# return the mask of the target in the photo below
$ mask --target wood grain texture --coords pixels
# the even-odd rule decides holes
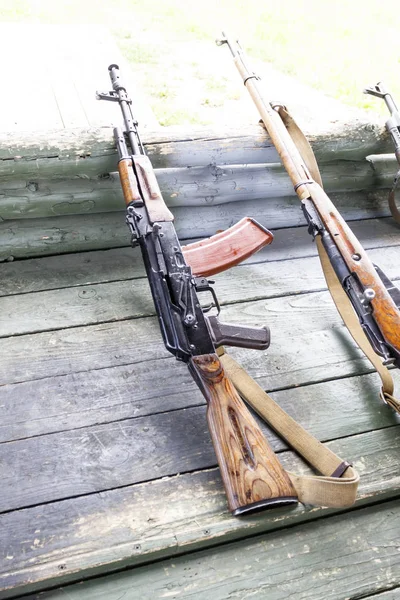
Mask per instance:
[[[89,494],[176,474],[210,468],[216,466],[216,460],[208,432],[204,405],[176,410],[85,427],[77,421],[74,430],[28,438],[0,444],[0,473],[2,484],[2,493],[0,499],[0,511],[9,511],[56,500]],[[314,419],[314,405],[306,404],[307,392],[296,412],[290,412],[322,440],[342,433],[346,435],[380,426],[388,427],[400,422],[390,410],[388,417],[375,418],[376,398],[372,407],[367,407],[363,392],[368,380],[355,382],[348,390],[358,395],[359,399],[352,405],[347,394],[344,398],[350,405],[347,409],[342,402],[328,410],[325,405],[332,403],[334,397],[334,385],[321,389],[332,392],[316,404],[322,408],[320,418]],[[274,451],[284,450],[285,446],[281,439],[266,433]],[[353,416],[354,412],[362,408],[366,411],[361,420]],[[332,421],[331,427],[326,427],[327,414]],[[343,424],[343,412],[348,418],[348,425]],[[355,468],[363,471],[363,465],[355,464]],[[346,392],[346,387],[340,386],[338,390]],[[111,408],[112,419],[117,416]],[[14,485],[17,477],[19,486]],[[298,398],[293,392],[292,399]],[[262,426],[262,431],[268,431]]]
[[[180,239],[207,237],[250,214],[272,229],[282,226],[273,246],[248,259],[248,263],[218,277],[217,291],[224,304],[224,320],[272,326],[272,346],[268,352],[234,351],[234,355],[265,389],[276,390],[274,397],[307,428],[345,458],[353,461],[361,476],[358,508],[370,505],[368,512],[357,510],[332,518],[334,510],[302,507],[280,508],[243,519],[232,518],[227,512],[224,492],[207,428],[204,401],[186,368],[167,357],[152,310],[139,253],[130,250],[119,180],[111,174],[117,162],[111,128],[3,136],[0,146],[0,217],[0,258],[49,256],[0,266],[2,330],[0,372],[0,455],[2,489],[0,524],[0,597],[16,596],[128,567],[136,570],[45,593],[44,597],[100,598],[215,597],[258,597],[341,600],[347,596],[389,599],[398,590],[397,505],[386,502],[398,499],[399,418],[377,401],[378,381],[347,334],[329,298],[299,206],[269,138],[258,125],[245,130],[161,132],[144,136],[167,204],[174,207]],[[329,186],[338,191],[331,196],[344,216],[363,232],[373,259],[393,278],[398,278],[398,230],[390,219],[378,220],[389,214],[385,188],[393,175],[390,160],[373,169],[364,156],[392,150],[380,123],[367,119],[311,131],[311,139]],[[83,91],[80,102],[58,105],[67,123],[74,125],[86,109],[94,122],[106,108]],[[304,473],[309,469],[263,424],[261,428],[285,468]],[[66,82],[55,76],[55,92],[61,99]],[[50,256],[82,249],[82,255]],[[75,43],[75,55],[82,53],[82,46]]]
[[[233,348],[230,351],[236,360],[246,368],[261,385],[273,389],[369,372],[370,368],[343,325],[327,291],[224,306],[224,320],[255,326],[267,324],[271,327],[273,341],[268,351],[252,351]],[[150,360],[155,360],[168,356],[161,340],[156,319],[152,317],[80,327],[7,338],[2,339],[2,360],[0,364],[0,380],[2,384],[14,382],[34,380],[46,377],[121,365],[135,365]]]
[[[118,165],[118,169],[120,178],[120,182],[125,202],[126,206],[127,205],[133,202],[141,202],[142,200],[138,187],[137,181],[133,170],[133,166],[132,159],[123,159],[119,160]]]
[[[63,600],[66,596],[71,600],[117,600],[123,597],[127,600],[149,600],[170,597],[224,600],[249,597],[285,600],[289,594],[300,600],[339,600],[350,597],[366,597],[400,587],[400,554],[398,550],[398,532],[400,525],[400,506],[396,500],[379,506],[369,507],[325,519],[321,522],[308,523],[200,552],[163,561],[35,596],[30,596],[27,600]]]
[[[134,279],[88,285],[83,285],[47,291],[0,297],[0,337],[31,333],[98,323],[145,317],[155,314],[147,280],[143,278],[144,272],[137,267],[137,271],[142,273],[142,277]],[[278,297],[285,295],[303,294],[326,289],[325,279],[322,273],[319,261],[316,257],[287,262],[283,271],[281,261],[243,265],[219,275],[216,280],[215,288],[221,305]],[[397,247],[393,247],[370,251],[371,259],[379,261],[380,266],[395,283],[400,279]],[[130,252],[134,260],[133,265],[138,265],[139,249]],[[58,269],[63,270],[63,258],[59,258]],[[14,317],[17,308],[18,318]],[[110,264],[111,273],[114,268]],[[235,318],[240,323],[240,317]]]
[[[382,334],[384,341],[400,355],[400,312],[388,291],[378,275],[370,258],[357,238],[325,192],[315,182],[310,188],[312,200],[327,230],[330,234],[350,272],[356,276],[364,289],[372,289],[375,295],[371,302],[373,317]]]
[[[204,405],[166,413],[157,414],[107,425],[100,425],[57,434],[47,435],[9,443],[0,444],[2,488],[0,507],[1,512],[106,490],[143,481],[149,481],[177,473],[202,469],[216,466],[216,460],[208,432]],[[17,473],[18,486],[14,486]]]
[[[130,247],[112,249],[28,259],[21,261],[13,261],[2,264],[0,268],[2,276],[0,295],[6,295],[65,288],[74,286],[109,282],[144,277],[143,261],[139,249],[134,250]],[[316,245],[311,243],[307,228],[303,227],[275,230],[274,235],[274,243],[246,259],[246,264],[268,262],[268,271],[273,277],[274,261],[286,261],[284,268],[280,269],[282,280],[292,267],[292,260],[304,257],[318,256]],[[373,219],[353,222],[351,227],[366,249],[380,248],[379,252],[369,252],[372,258],[395,277],[395,272],[386,261],[386,247],[400,245],[399,229],[391,217],[383,219]],[[305,269],[315,262],[309,260],[299,265],[299,270],[302,274],[302,278],[296,277],[299,284],[307,277]],[[218,290],[221,294],[222,278],[218,278]],[[236,275],[239,276],[240,270],[235,270]],[[230,294],[235,290],[233,285]]]
[[[245,514],[272,506],[297,503],[297,495],[286,472],[282,468],[276,456],[264,437],[230,381],[225,374],[223,367],[217,355],[194,356],[188,366],[199,382],[207,403],[207,420],[227,496],[229,509],[235,515]]]
[[[350,272],[355,274],[365,290],[371,288],[376,295],[371,301],[375,321],[382,334],[384,341],[395,350],[396,354],[400,354],[400,312],[385,286],[378,276],[372,263],[358,240],[335,205],[318,182],[320,180],[318,174],[311,173],[307,164],[306,149],[303,157],[300,151],[301,139],[297,140],[293,139],[284,123],[283,119],[268,101],[264,99],[255,79],[247,77],[247,68],[242,60],[241,55],[236,54],[234,61],[257,108],[268,133],[275,147],[300,200],[312,199],[311,200],[324,226],[330,234]]]
[[[138,184],[140,188],[143,200],[145,203],[148,215],[151,223],[160,222],[172,222],[175,218],[169,209],[168,209],[159,186],[155,172],[149,158],[143,155],[135,155],[133,158],[133,164]]]
[[[217,205],[238,202],[284,198],[293,194],[293,187],[281,164],[233,165],[220,166],[211,164],[201,167],[170,169],[159,169],[155,171],[159,187],[166,203],[170,208]],[[6,220],[33,218],[44,218],[67,214],[92,214],[114,211],[124,207],[124,200],[117,168],[117,159],[111,172],[93,176],[82,176],[71,179],[65,176],[50,180],[35,176],[22,180],[14,179],[2,183],[0,187],[0,218]],[[390,188],[393,178],[393,171],[379,177],[379,186],[374,173],[367,162],[354,164],[343,160],[341,163],[329,163],[321,168],[326,188],[330,193],[352,192],[360,190],[375,191]]]
[[[110,491],[58,502],[6,514],[0,516],[0,588],[16,595],[78,579],[117,568],[123,568],[190,551],[208,548],[213,545],[263,533],[283,530],[288,526],[312,521],[336,513],[337,509],[294,507],[285,507],[263,512],[246,519],[238,519],[227,515],[225,498],[218,468],[163,479]],[[357,502],[359,506],[395,497],[399,490],[399,480],[396,470],[400,440],[397,429],[392,428],[340,439],[329,443],[331,449],[342,456],[351,457],[362,474]],[[279,457],[285,468],[305,473],[308,469],[290,452],[282,452]],[[9,569],[12,555],[13,570]]]
[[[129,245],[130,236],[125,223],[123,210],[117,212],[60,216],[37,220],[28,218],[0,222],[0,261],[8,260],[11,256],[17,258],[112,248]],[[188,208],[182,207],[174,208],[177,234],[181,240],[211,236],[217,232],[233,225],[243,217],[255,215],[261,224],[270,229],[304,226],[304,218],[295,195],[284,199],[275,198],[242,202],[232,202],[227,204],[200,206]],[[332,198],[346,220],[350,221],[368,218],[380,218],[390,216],[386,191],[370,191],[333,194]],[[121,207],[125,206],[120,192],[121,196]],[[310,248],[313,243],[309,240]]]
[[[111,127],[95,128],[71,128],[45,132],[24,132],[20,134],[3,132],[0,137],[0,177],[9,174],[26,177],[39,173],[46,176],[59,176],[62,171],[71,175],[86,174],[90,172],[100,174],[112,170],[117,156]],[[201,166],[207,164],[246,164],[276,162],[277,156],[276,151],[261,125],[255,124],[244,127],[221,128],[208,126],[182,130],[169,127],[166,131],[161,129],[146,132],[145,148],[155,168],[168,168],[192,166]],[[319,160],[345,159],[364,160],[366,155],[392,152],[391,141],[379,119],[372,123],[370,114],[368,121],[355,121],[351,123],[337,123],[330,132],[308,129],[307,133]]]
[[[191,267],[194,274],[208,277],[226,270],[240,263],[253,255],[267,245],[271,244],[273,240],[273,234],[261,226],[253,219],[246,217],[230,228],[209,238],[194,242],[188,245],[182,247],[183,252],[185,259]]]
[[[43,378],[20,383],[2,385],[0,392],[0,442],[9,441],[141,417],[204,404],[204,399],[187,370],[170,357],[164,359]],[[375,429],[389,427],[400,421],[384,404],[377,402],[378,382],[374,373],[344,379],[339,379],[278,391],[274,391],[267,376],[262,381],[278,403],[298,421],[299,421],[319,439],[331,439]],[[276,435],[261,424],[262,431],[267,432],[267,438],[275,449],[282,449],[282,442],[277,440]],[[400,374],[394,370],[395,383],[400,385]]]

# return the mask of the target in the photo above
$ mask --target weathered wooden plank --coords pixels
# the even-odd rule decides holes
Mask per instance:
[[[126,281],[75,287],[23,295],[4,297],[0,298],[0,336],[17,335],[78,326],[84,324],[93,324],[142,317],[155,314],[147,279],[135,279],[134,282]],[[16,302],[24,313],[16,317]]]
[[[0,516],[0,547],[2,551],[0,574],[0,589],[14,595],[86,577],[93,574],[134,565],[228,541],[279,529],[329,515],[336,511],[329,509],[304,507],[275,509],[244,519],[233,518],[227,514],[226,503],[218,470],[214,469],[160,480],[74,499],[14,512]],[[330,442],[328,447],[344,456],[354,458],[362,474],[357,503],[361,505],[392,497],[398,492],[400,482],[395,470],[400,443],[396,427]],[[300,466],[293,453],[286,452],[279,454],[285,468],[306,472],[306,466]]]
[[[368,372],[370,368],[343,325],[327,291],[224,306],[224,321],[256,325],[268,324],[271,328],[273,342],[267,351],[251,351],[235,348],[229,350],[261,384],[273,389]],[[167,356],[155,317],[109,323],[6,338],[2,340],[3,359],[0,364],[0,384],[27,381],[52,376],[113,366],[135,364]]]
[[[0,138],[0,177],[27,177],[34,176],[48,177],[103,174],[115,169],[116,154],[111,128],[92,128],[46,132],[2,134]],[[247,127],[217,128],[202,127],[189,130],[168,128],[146,133],[144,137],[145,146],[155,168],[168,168],[214,164],[248,164],[277,162],[277,154],[261,125]],[[355,121],[337,126],[329,131],[306,131],[319,161],[324,162],[332,160],[363,160],[367,155],[392,152],[390,141],[380,121],[368,122]]]
[[[378,592],[377,594],[373,594],[370,596],[371,600],[398,600],[400,592],[399,588],[397,587],[385,592]]]
[[[0,337],[52,330],[62,328],[150,316],[156,314],[147,279],[134,279],[134,281],[120,281],[31,293],[15,296],[0,297]],[[318,257],[313,257],[287,262],[283,271],[281,261],[246,265],[242,265],[218,275],[216,288],[221,304],[243,302],[323,290],[327,287]],[[397,247],[372,249],[369,254],[372,260],[379,263],[384,272],[394,281],[400,278],[399,251]]]
[[[201,406],[103,425],[5,443],[0,445],[2,492],[0,500],[0,512],[70,497],[78,496],[189,471],[198,470],[216,465],[216,460],[207,428],[205,409]],[[14,485],[17,478],[18,486]]]
[[[216,205],[234,202],[248,202],[254,200],[284,198],[291,195],[293,189],[289,178],[280,164],[259,164],[255,165],[240,165],[189,167],[157,170],[156,175],[166,203],[171,207],[181,206],[183,207]],[[111,212],[124,205],[118,174],[94,179],[83,178],[48,180],[32,178],[28,181],[15,180],[2,186],[0,197],[0,218],[4,220],[31,218],[44,218],[67,214],[80,214],[104,212]],[[357,191],[390,187],[393,177],[393,170],[389,169],[387,175],[380,173],[379,181],[367,162],[336,161],[320,167],[325,188],[328,193]]]
[[[0,261],[13,257],[20,258],[24,257],[113,248],[127,245],[129,238],[122,211],[113,213],[87,214],[54,217],[41,220],[28,219],[0,222]],[[245,216],[253,216],[270,229],[304,226],[304,218],[297,195],[282,199],[282,198],[244,202],[234,202],[220,205],[202,206],[188,208],[182,207],[174,208],[175,221],[178,234],[182,240],[190,238],[207,237],[232,225]],[[332,194],[332,199],[346,220],[351,221],[365,219],[387,217],[389,213],[386,190],[375,192],[357,192]]]
[[[76,285],[85,285],[141,277],[144,273],[141,254],[137,250],[128,247],[101,251],[97,251],[59,256],[44,257],[4,263],[1,267],[2,278],[0,292],[0,296],[68,287]],[[275,230],[273,244],[266,247],[248,259],[242,264],[252,264],[266,261],[285,260],[317,255],[316,245],[312,243],[306,227]],[[366,220],[352,223],[351,228],[366,249],[400,245],[399,228],[391,217],[390,218]],[[378,264],[380,257],[376,257]]]
[[[64,179],[52,181],[33,179],[29,181],[13,181],[9,184],[2,186],[0,193],[0,219],[5,221],[14,219],[37,218],[42,218],[74,214],[78,215],[83,214],[102,212],[111,212],[123,207],[124,203],[119,181],[114,181],[110,178],[103,179],[82,179],[68,180]]]
[[[18,258],[51,254],[119,247],[129,245],[129,233],[124,221],[123,212],[94,215],[67,216],[37,221],[34,219],[0,222],[0,261],[9,260],[14,257]]]
[[[0,442],[8,441],[132,418],[205,404],[204,400],[187,369],[174,360],[166,359],[108,368],[40,379],[16,384],[2,385],[0,395]],[[330,438],[388,426],[400,421],[384,404],[377,401],[378,383],[375,373],[346,379],[336,379],[332,381],[274,392],[274,399],[297,420],[313,428],[316,436]],[[400,373],[393,371],[394,379],[400,386]],[[270,386],[267,377],[264,384]]]
[[[66,598],[84,600],[95,599],[119,600],[122,596],[125,600],[164,598],[191,598],[224,600],[228,598],[267,597],[272,600],[283,600],[291,596],[300,600],[319,599],[340,600],[347,598],[365,597],[399,587],[400,583],[400,555],[396,541],[400,524],[400,506],[396,500],[382,505],[364,508],[317,522],[303,524],[284,530],[261,535],[204,551],[178,557],[30,597],[35,599],[56,600]]]

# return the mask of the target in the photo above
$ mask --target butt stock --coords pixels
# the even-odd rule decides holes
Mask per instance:
[[[207,400],[207,420],[226,492],[230,511],[236,516],[243,515],[270,507],[297,503],[297,494],[288,476],[231,382],[227,377],[217,354],[193,356],[188,367]]]

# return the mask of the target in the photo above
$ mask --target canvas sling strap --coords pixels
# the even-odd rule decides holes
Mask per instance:
[[[288,474],[296,490],[300,503],[331,507],[343,507],[350,506],[355,502],[359,480],[359,475],[352,466],[334,453],[308,432],[282,409],[231,356],[225,353],[223,348],[219,348],[218,352],[225,371],[240,395],[271,427],[317,471],[322,474],[321,476],[311,475],[301,475],[290,472]]]
[[[381,379],[382,385],[380,395],[381,399],[400,414],[400,402],[394,396],[394,382],[389,370],[383,365],[381,357],[373,350],[359,322],[358,318],[346,293],[343,289],[335,273],[319,236],[317,236],[316,241],[320,259],[327,285],[338,311],[354,340],[375,368]],[[280,116],[314,180],[322,187],[322,180],[314,153],[306,137],[283,105],[276,103],[272,106]],[[400,218],[400,213],[396,207],[394,199],[396,184],[396,179],[391,194],[391,211],[395,210]]]

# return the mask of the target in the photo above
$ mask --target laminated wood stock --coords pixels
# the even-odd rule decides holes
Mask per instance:
[[[269,506],[292,504],[297,502],[297,494],[289,478],[232,384],[225,374],[222,364],[217,354],[194,356],[188,366],[197,381],[207,401],[207,418],[211,435],[227,496],[229,508],[235,516],[260,510]]]

